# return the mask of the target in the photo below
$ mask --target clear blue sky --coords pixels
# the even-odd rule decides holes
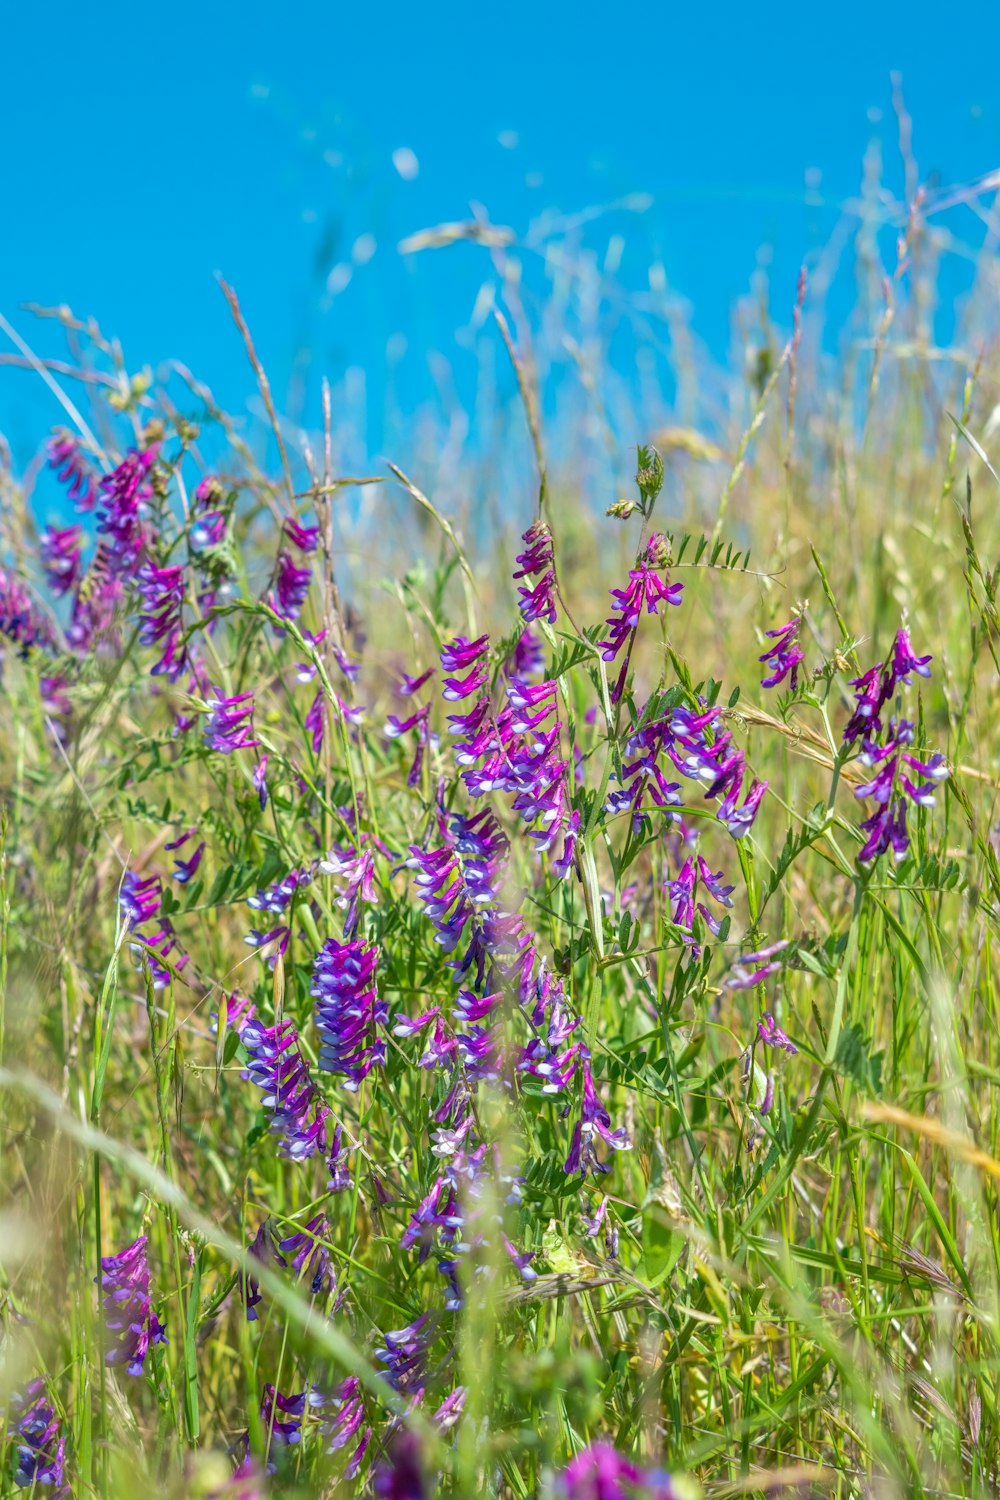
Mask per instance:
[[[1000,165],[1000,6],[978,5],[967,25],[948,22],[944,6],[924,0],[844,0],[837,4],[596,4],[589,0],[512,0],[493,6],[453,0],[407,5],[228,3],[86,6],[59,0],[47,6],[11,6],[5,15],[0,120],[0,309],[27,329],[21,302],[68,303],[122,338],[133,365],[173,355],[183,360],[238,406],[252,384],[213,274],[220,272],[237,288],[279,396],[285,396],[298,349],[335,376],[348,364],[365,365],[377,393],[390,335],[407,334],[412,397],[420,397],[427,348],[452,349],[454,329],[466,319],[486,265],[470,248],[403,263],[393,247],[404,234],[437,221],[467,217],[473,197],[497,220],[520,227],[547,205],[569,211],[638,190],[653,195],[642,243],[662,258],[670,285],[691,301],[697,332],[724,358],[732,300],[746,291],[761,242],[775,246],[774,277],[792,299],[797,263],[823,226],[805,200],[806,172],[821,170],[820,193],[834,205],[857,191],[865,148],[875,130],[894,145],[889,74],[901,71],[922,173],[947,182],[969,179]],[[21,446],[27,399],[6,375],[0,385],[0,426]],[[332,301],[326,287],[332,269],[371,249],[377,248]],[[420,172],[407,181],[392,164],[399,147],[414,153]]]

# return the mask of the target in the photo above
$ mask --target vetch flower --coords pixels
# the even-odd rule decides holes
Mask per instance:
[[[789,690],[794,692],[797,687],[799,666],[805,657],[797,638],[802,618],[795,616],[783,625],[766,632],[767,637],[776,643],[758,658],[761,663],[771,663],[770,674],[760,683],[763,688],[773,688],[789,677]]]
[[[247,1266],[240,1274],[239,1284],[247,1321],[256,1321],[259,1315],[257,1309],[263,1300],[258,1282],[249,1266],[250,1258],[265,1266],[284,1267],[287,1263],[276,1244],[269,1220],[264,1220],[247,1250]]]
[[[142,517],[153,496],[150,474],[158,455],[157,447],[153,446],[144,451],[130,450],[125,459],[99,483],[99,508],[97,512],[97,530],[106,540],[112,575],[120,576],[131,571],[146,545],[147,533]]]
[[[326,1147],[325,1120],[328,1112],[322,1104],[309,1078],[308,1067],[299,1047],[297,1032],[288,1018],[268,1028],[255,1015],[246,1021],[242,1031],[242,1042],[250,1056],[243,1077],[253,1081],[261,1092],[261,1102],[270,1132],[278,1138],[281,1154],[294,1160],[303,1160]]]
[[[299,1275],[304,1272],[310,1284],[311,1295],[315,1296],[334,1285],[334,1279],[331,1273],[331,1254],[323,1240],[330,1235],[329,1226],[323,1213],[313,1217],[302,1229],[281,1240],[279,1246],[281,1252],[290,1258],[290,1264]]]
[[[180,644],[182,629],[182,609],[185,591],[183,566],[159,568],[147,560],[138,570],[137,587],[143,602],[143,610],[140,615],[139,639],[141,644],[159,646],[163,654],[150,670],[152,675],[164,675],[173,683],[189,666],[186,649]]]
[[[290,541],[301,551],[307,555],[315,552],[318,546],[319,532],[319,526],[308,527],[301,524],[296,517],[289,515],[284,518],[283,528]]]
[[[210,704],[204,727],[204,739],[209,748],[224,754],[232,754],[237,750],[257,747],[260,742],[252,737],[253,693],[249,691],[234,697],[226,698],[219,687],[214,687],[217,702]]]
[[[556,584],[552,538],[548,525],[540,519],[533,522],[523,536],[524,549],[516,558],[519,567],[513,574],[514,580],[526,578],[539,580],[531,585],[520,584],[518,588],[518,607],[526,624],[542,618],[554,625],[557,617],[554,593]]]
[[[789,947],[788,940],[780,940],[760,950],[743,955],[734,964],[730,975],[725,982],[725,988],[735,990],[741,990],[754,988],[782,967],[782,961],[775,961],[777,955]]]
[[[76,586],[80,576],[82,549],[81,543],[82,529],[78,523],[62,529],[49,526],[43,531],[39,540],[39,557],[48,582],[54,593],[61,596]]]
[[[377,1033],[378,1026],[388,1024],[387,1004],[378,998],[375,982],[379,950],[357,941],[342,943],[330,938],[316,956],[310,993],[317,999],[315,1014],[320,1041],[319,1064],[321,1070],[345,1076],[344,1087],[355,1091],[374,1066],[381,1066],[385,1063],[386,1043]]]
[[[105,1323],[110,1341],[105,1353],[105,1361],[112,1366],[126,1364],[129,1374],[141,1375],[149,1346],[167,1342],[165,1330],[151,1309],[149,1290],[150,1276],[146,1253],[147,1236],[143,1234],[117,1255],[102,1257],[99,1282]]]
[[[84,456],[78,439],[65,429],[56,429],[47,444],[46,458],[49,467],[55,471],[59,479],[68,486],[67,494],[73,500],[78,513],[92,510],[98,498],[98,484],[97,477]]]
[[[23,1392],[15,1392],[11,1398],[7,1435],[16,1445],[17,1466],[13,1475],[16,1486],[36,1492],[41,1486],[56,1486],[58,1491],[52,1500],[68,1500],[70,1492],[64,1485],[65,1457],[65,1440],[61,1432],[61,1424],[46,1393],[43,1379],[34,1379]]]
[[[644,608],[648,614],[657,613],[661,601],[676,607],[682,603],[683,584],[666,584],[656,570],[660,556],[664,553],[665,544],[662,536],[654,532],[640,555],[635,566],[630,572],[628,585],[622,590],[612,589],[610,593],[614,601],[613,612],[607,619],[608,634],[606,639],[598,643],[605,661],[613,661],[636,631]],[[612,693],[612,702],[617,703],[621,698],[630,659],[627,655]]]
[[[799,1049],[793,1044],[785,1032],[777,1023],[772,1013],[765,1013],[756,1025],[760,1039],[765,1046],[791,1054],[797,1054]]]

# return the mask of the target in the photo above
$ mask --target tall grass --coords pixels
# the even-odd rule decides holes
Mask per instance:
[[[326,390],[308,435],[283,422],[234,292],[229,298],[269,423],[251,439],[183,369],[136,377],[113,342],[60,312],[70,349],[58,364],[17,346],[62,401],[84,487],[111,475],[84,525],[83,563],[66,590],[40,523],[58,484],[51,469],[2,470],[0,984],[5,1461],[0,1494],[15,1494],[27,1458],[57,1451],[71,1495],[342,1494],[552,1496],[775,1493],[993,1494],[1000,1460],[997,1187],[998,692],[995,252],[988,238],[948,348],[932,339],[943,240],[932,202],[910,193],[889,248],[866,198],[857,217],[858,306],[836,353],[820,319],[826,262],[811,266],[778,329],[765,307],[743,324],[745,359],[700,402],[681,367],[676,409],[638,399],[612,362],[605,314],[578,340],[593,264],[549,251],[552,302],[521,299],[517,241],[488,249],[502,318],[481,332],[509,372],[510,405],[455,440],[455,422],[402,432],[392,467],[341,469],[336,401]],[[883,713],[913,722],[912,754],[947,760],[932,804],[908,806],[908,844],[859,860],[876,802],[856,795],[877,772],[844,735],[863,672],[890,659],[901,627],[932,672],[899,674]],[[560,836],[546,853],[508,778],[522,741],[504,743],[490,785],[471,783],[446,720],[486,693],[495,735],[514,679],[552,682]],[[727,735],[767,790],[749,831],[720,818],[720,796],[678,770],[650,726],[710,708],[705,755]],[[143,1233],[152,1309],[167,1329],[133,1375],[112,1357],[122,1338],[93,1279]],[[539,516],[554,537],[553,619],[535,623],[540,670],[516,669],[518,536]],[[293,1027],[312,1088],[277,1120],[253,1025]],[[683,596],[640,618],[612,659],[604,619],[639,560]],[[377,947],[376,1004],[313,970],[325,944],[338,964],[351,940]],[[457,840],[455,873],[479,897],[459,941],[455,890],[435,908],[419,878]],[[795,617],[803,657],[796,686],[762,687],[770,631]],[[695,850],[733,895],[686,911],[677,883]],[[624,807],[631,767],[648,752],[678,800]],[[563,400],[550,383],[553,352],[569,332],[585,381]],[[245,733],[219,722],[218,699],[254,695]],[[628,307],[639,370],[657,338],[640,305]],[[133,518],[119,500],[128,465],[143,462],[143,505]],[[486,653],[444,668],[452,642],[486,633]],[[547,1056],[553,984],[562,986],[567,1027]],[[442,680],[482,669],[483,685],[442,699]],[[494,813],[478,863],[469,818]],[[394,739],[383,726],[425,706],[428,715]],[[448,967],[477,929],[477,947],[463,976]],[[398,683],[437,665],[437,675],[404,699]],[[639,444],[637,483],[611,488]],[[319,529],[298,546],[285,518]],[[300,600],[287,568],[310,569]]]

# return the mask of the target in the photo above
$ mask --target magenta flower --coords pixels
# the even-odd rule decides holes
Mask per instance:
[[[375,984],[378,950],[359,942],[340,943],[330,938],[317,955],[314,964],[311,994],[316,997],[316,1024],[320,1039],[319,1064],[322,1071],[344,1075],[344,1087],[355,1092],[373,1067],[385,1065],[386,1042],[378,1034],[378,1027],[388,1023],[387,1004],[378,997]]]
[[[268,757],[265,753],[261,758],[252,776],[252,784],[258,796],[259,805],[262,812],[266,809],[268,798],[266,775]]]
[[[294,546],[307,555],[315,552],[318,546],[319,532],[319,526],[308,527],[301,524],[296,517],[289,515],[284,519],[283,528],[285,533]]]
[[[138,570],[137,587],[143,602],[143,610],[140,616],[139,640],[144,645],[156,645],[161,648],[161,656],[151,669],[151,675],[164,675],[173,683],[189,666],[186,649],[181,645],[181,614],[185,591],[183,566],[159,568],[147,560]]]
[[[269,1220],[264,1220],[247,1250],[247,1263],[239,1278],[240,1292],[245,1308],[247,1322],[257,1321],[259,1315],[257,1310],[263,1299],[258,1282],[249,1265],[251,1259],[264,1266],[284,1267],[286,1262],[276,1244]]]
[[[784,952],[789,946],[788,940],[781,940],[762,949],[742,955],[733,965],[731,973],[725,982],[725,988],[733,990],[742,990],[754,988],[782,968],[782,961],[776,961],[776,956]]]
[[[55,648],[55,637],[48,619],[39,611],[22,581],[13,574],[0,568],[0,635],[4,635],[19,647],[19,655],[26,660],[31,648],[36,647],[51,650]]]
[[[16,1445],[17,1465],[14,1474],[14,1483],[20,1488],[31,1489],[34,1494],[40,1486],[56,1486],[58,1491],[52,1500],[69,1500],[70,1490],[64,1486],[65,1440],[61,1433],[61,1424],[51,1403],[47,1397],[43,1379],[34,1379],[23,1391],[12,1394],[6,1436]]]
[[[785,1032],[777,1023],[772,1013],[765,1013],[756,1025],[760,1039],[765,1046],[794,1055],[800,1050],[791,1041]]]
[[[760,683],[763,688],[773,688],[789,678],[789,690],[794,692],[797,687],[799,666],[805,657],[797,638],[802,619],[796,616],[780,627],[767,631],[766,635],[776,643],[758,658],[760,662],[772,664],[770,674]]]
[[[218,701],[210,705],[204,728],[204,739],[209,748],[224,754],[232,754],[237,750],[257,747],[260,742],[252,737],[253,692],[248,692],[227,699],[217,686],[213,690]]]
[[[68,486],[67,493],[74,502],[78,513],[92,510],[98,498],[97,478],[83,454],[79,440],[65,429],[56,429],[47,444],[47,463],[57,474],[59,479]]]
[[[611,589],[614,613],[607,618],[608,638],[598,643],[605,661],[613,661],[635,633],[644,608],[648,614],[657,613],[661,601],[676,607],[682,603],[683,584],[666,584],[655,569],[656,559],[664,551],[663,537],[654,532],[630,573],[628,585],[622,590]],[[628,665],[627,656],[612,694],[612,702],[620,700]]]
[[[112,1340],[105,1353],[106,1363],[113,1365],[126,1364],[130,1375],[141,1375],[150,1344],[167,1343],[165,1330],[151,1309],[149,1292],[150,1276],[146,1254],[147,1238],[144,1233],[119,1254],[102,1258],[99,1282],[106,1328]]]
[[[276,613],[289,620],[297,619],[305,602],[311,582],[311,570],[308,566],[300,568],[296,565],[290,553],[283,551],[279,554],[274,592],[269,596],[269,602]]]
[[[154,495],[149,476],[158,456],[158,449],[154,446],[142,452],[132,449],[118,466],[99,482],[100,506],[97,512],[97,529],[106,540],[111,571],[116,577],[128,573],[137,562],[146,544],[147,534],[143,518],[146,508]]]
[[[82,529],[78,523],[62,529],[49,526],[42,532],[39,542],[39,557],[48,582],[54,593],[61,596],[76,586],[80,576],[82,549],[81,543]]]
[[[517,557],[518,568],[512,576],[516,581],[523,578],[538,579],[534,584],[518,586],[519,610],[526,624],[542,618],[553,624],[557,617],[555,597],[556,579],[551,531],[543,520],[535,520],[523,535],[524,549]]]
[[[261,1092],[261,1102],[271,1133],[277,1137],[281,1154],[294,1160],[302,1160],[326,1148],[326,1111],[309,1078],[308,1067],[299,1047],[297,1033],[289,1018],[268,1028],[254,1015],[243,1026],[241,1038],[249,1056],[243,1076],[253,1082]]]

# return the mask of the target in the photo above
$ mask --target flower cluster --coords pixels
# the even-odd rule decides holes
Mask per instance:
[[[512,576],[516,581],[524,578],[537,579],[535,583],[528,585],[520,584],[518,588],[518,607],[526,624],[542,618],[553,625],[557,617],[555,597],[556,579],[551,531],[545,522],[539,519],[534,522],[523,535],[524,549],[517,557],[518,568]]]
[[[630,663],[631,647],[643,610],[650,614],[658,613],[658,605],[663,602],[676,607],[682,603],[683,584],[666,584],[656,570],[662,563],[666,553],[665,541],[661,534],[653,533],[640,553],[635,567],[630,571],[628,583],[624,589],[612,589],[610,593],[614,601],[613,612],[606,622],[608,629],[607,638],[598,643],[605,661],[614,661],[622,649],[629,643],[624,662],[611,695],[613,704],[619,702],[624,688]]]
[[[150,1296],[150,1275],[147,1258],[147,1236],[143,1233],[122,1252],[101,1259],[100,1285],[105,1324],[110,1340],[105,1353],[106,1363],[113,1365],[126,1365],[129,1374],[136,1376],[142,1373],[146,1356],[151,1345],[167,1342],[165,1329],[151,1309]]]
[[[13,1480],[18,1487],[34,1491],[41,1486],[55,1486],[53,1500],[68,1500],[71,1491],[64,1483],[65,1461],[65,1439],[62,1434],[60,1421],[45,1391],[43,1379],[35,1379],[22,1391],[12,1395],[8,1423],[8,1434],[15,1443],[17,1463]]]
[[[82,552],[82,528],[77,523],[66,528],[47,527],[39,539],[39,557],[49,586],[57,596],[62,596],[77,585],[80,577]]]
[[[98,500],[98,480],[83,453],[78,439],[65,429],[56,429],[47,443],[46,457],[48,466],[56,472],[60,481],[67,485],[67,492],[78,512],[90,512]]]
[[[145,512],[154,495],[150,475],[158,455],[157,447],[152,446],[143,451],[132,449],[118,466],[99,482],[99,507],[97,511],[97,529],[106,542],[109,565],[112,573],[117,577],[128,574],[138,561],[148,541],[148,531],[144,521]]]
[[[244,1078],[251,1080],[261,1092],[261,1102],[271,1133],[277,1137],[281,1153],[294,1160],[302,1160],[325,1148],[327,1109],[322,1103],[309,1077],[308,1067],[299,1047],[298,1035],[291,1021],[287,1019],[268,1027],[255,1015],[244,1024],[240,1037],[248,1055]]]
[[[769,675],[762,680],[761,687],[774,688],[789,678],[789,690],[795,692],[798,681],[798,669],[805,656],[797,638],[802,618],[795,616],[783,625],[766,632],[767,637],[776,643],[759,657],[759,661],[770,665]]]
[[[183,566],[159,568],[147,559],[137,572],[137,587],[143,606],[140,618],[139,638],[142,645],[159,647],[161,655],[151,669],[152,675],[164,675],[172,683],[189,667],[187,652],[181,643],[182,625],[181,614],[185,591]]]
[[[388,1021],[387,1006],[378,997],[375,984],[378,950],[358,941],[342,943],[330,938],[317,955],[314,963],[311,993],[316,999],[316,1024],[320,1039],[319,1065],[322,1071],[343,1075],[345,1089],[357,1090],[372,1068],[385,1063],[385,1041],[377,1035],[377,1028]]]
[[[931,656],[915,656],[906,629],[901,628],[895,637],[892,654],[886,663],[879,663],[851,682],[855,690],[855,707],[842,736],[847,746],[861,739],[860,761],[875,774],[855,789],[856,797],[875,802],[875,811],[860,825],[867,836],[857,858],[862,863],[871,863],[891,848],[895,861],[905,858],[910,842],[907,821],[907,805],[930,806],[935,802],[935,786],[949,776],[943,756],[936,753],[924,759],[913,753],[914,727],[909,720],[893,718],[883,727],[882,714],[900,686],[909,683],[912,674],[929,677]]]
[[[179,950],[176,935],[170,920],[160,914],[163,897],[160,876],[153,875],[142,878],[134,871],[128,869],[123,876],[119,893],[119,904],[122,916],[128,927],[143,942],[129,945],[141,962],[144,956],[149,965],[154,988],[160,990],[170,985],[171,973],[164,963],[169,957],[173,970],[181,971],[188,962],[188,956]],[[156,925],[150,930],[150,923]]]

